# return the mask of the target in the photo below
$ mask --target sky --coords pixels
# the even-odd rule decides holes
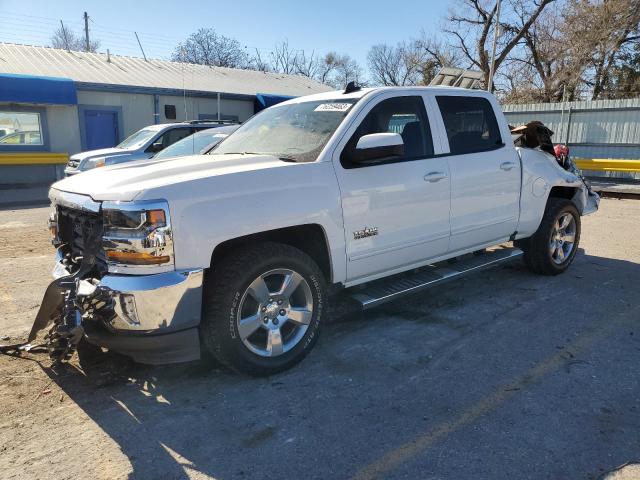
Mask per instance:
[[[418,36],[423,29],[430,33],[436,33],[450,2],[427,0],[404,0],[399,2],[391,0],[347,1],[324,0],[318,1],[291,0],[263,2],[246,0],[224,1],[106,0],[98,1],[53,0],[0,0],[0,41],[38,45],[47,45],[51,35],[61,20],[78,35],[83,32],[82,12],[87,11],[90,18],[90,36],[101,41],[100,52],[109,49],[111,53],[135,56],[141,56],[133,31],[138,32],[147,57],[168,59],[176,44],[201,27],[210,27],[220,33],[237,39],[252,54],[257,47],[263,56],[268,55],[276,43],[287,39],[291,48],[324,53],[332,50],[351,55],[365,68],[367,51],[373,44],[382,43],[394,44],[399,41]]]

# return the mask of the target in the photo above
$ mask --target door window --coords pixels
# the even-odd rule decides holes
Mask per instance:
[[[153,143],[155,144],[162,143],[162,147],[163,149],[184,138],[192,134],[194,130],[191,128],[176,128],[170,130],[166,132],[159,138]]]
[[[347,168],[351,168],[364,165],[351,164],[348,159],[348,153],[354,150],[358,141],[362,136],[375,133],[397,133],[402,136],[405,154],[399,158],[395,157],[390,161],[379,162],[371,165],[426,158],[432,156],[434,152],[431,134],[423,99],[419,96],[406,96],[402,97],[396,97],[384,100],[377,104],[367,115],[348,142],[341,156],[341,163]]]
[[[458,96],[437,96],[436,98],[444,123],[449,143],[450,151],[454,155],[474,153],[492,150],[503,146],[498,124],[492,106],[488,100],[480,97]]]

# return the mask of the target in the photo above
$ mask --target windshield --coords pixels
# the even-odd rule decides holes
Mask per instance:
[[[154,156],[155,159],[191,155],[199,153],[207,147],[215,145],[229,135],[222,133],[216,133],[209,130],[199,132],[185,138],[169,146]]]
[[[115,147],[122,149],[134,148],[138,148],[145,144],[149,140],[159,132],[155,129],[148,129],[144,128],[131,135],[118,145]]]
[[[299,162],[315,161],[319,153],[357,99],[337,100],[313,101],[275,106],[267,109],[249,120],[214,150],[211,154],[252,153],[274,155],[283,160]]]

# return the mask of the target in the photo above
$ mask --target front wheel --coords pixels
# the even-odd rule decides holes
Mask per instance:
[[[565,271],[573,261],[577,252],[581,230],[580,215],[574,204],[568,200],[560,198],[550,198],[542,220],[538,229],[532,237],[517,243],[523,250],[525,263],[535,273],[547,275],[556,275]]]
[[[267,242],[234,251],[213,268],[205,281],[201,335],[205,350],[231,369],[256,376],[270,375],[289,368],[304,358],[316,342],[325,309],[326,288],[323,276],[317,265],[308,255],[293,247],[277,243]]]

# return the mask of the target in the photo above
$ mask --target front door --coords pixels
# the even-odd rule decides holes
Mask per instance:
[[[392,271],[400,271],[425,260],[446,253],[449,239],[449,210],[450,202],[449,171],[446,158],[435,158],[433,139],[423,96],[419,94],[403,96],[392,96],[385,94],[359,115],[359,122],[343,148],[339,149],[340,161],[334,161],[341,191],[347,255],[347,283],[383,275]],[[401,158],[364,164],[349,164],[345,152],[354,147],[362,135],[384,132],[399,133],[403,139],[405,154]]]
[[[85,110],[84,113],[85,120],[86,150],[92,150],[113,147],[119,143],[118,120],[118,115],[116,111],[100,110]]]
[[[490,243],[496,243],[506,240],[514,233],[518,222],[521,173],[520,163],[507,132],[501,132],[492,105],[488,99],[481,96],[436,94],[436,99],[449,145],[448,161],[451,173],[451,232],[450,253]]]

